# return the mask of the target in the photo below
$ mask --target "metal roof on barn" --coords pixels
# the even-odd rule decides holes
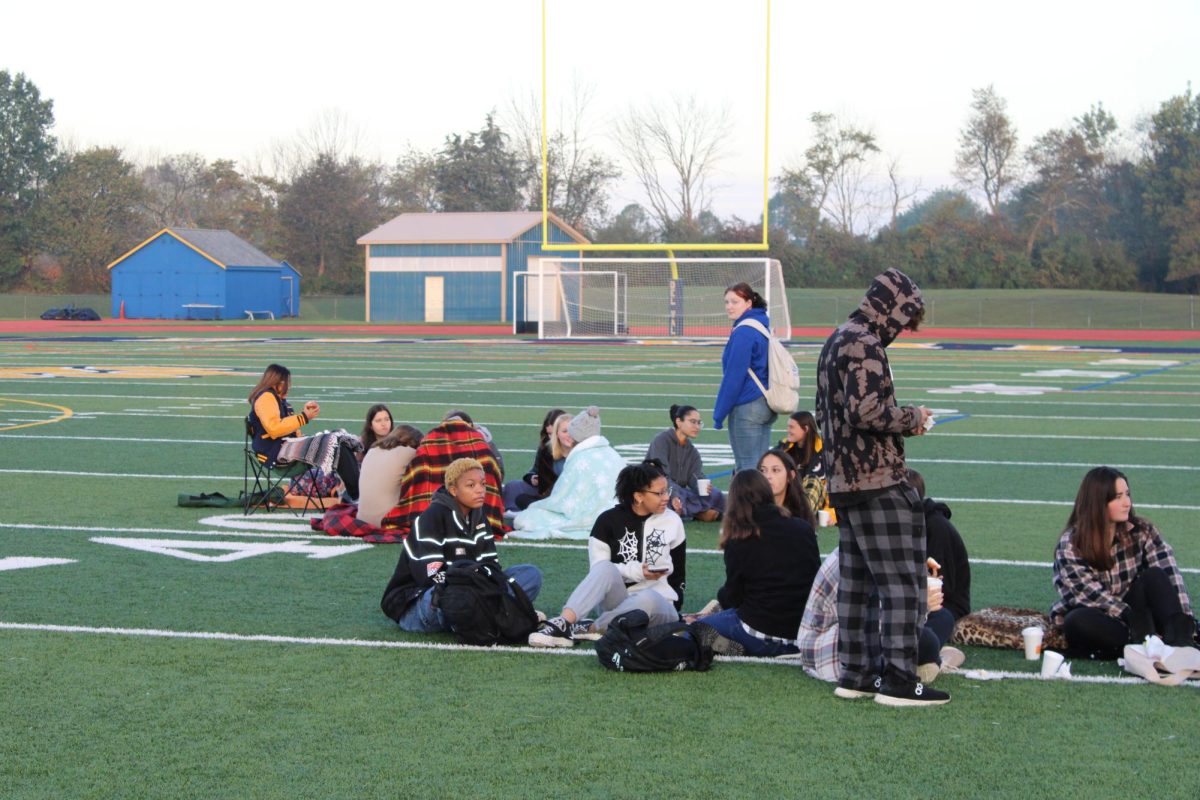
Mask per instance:
[[[542,212],[529,211],[525,212],[422,212],[401,214],[358,239],[359,245],[411,243],[508,243],[542,222]],[[551,212],[547,219],[577,242],[585,244],[588,240]]]
[[[183,242],[222,268],[235,267],[279,267],[280,263],[228,230],[176,228],[164,228],[115,260],[108,265],[110,269],[162,235],[167,234]]]

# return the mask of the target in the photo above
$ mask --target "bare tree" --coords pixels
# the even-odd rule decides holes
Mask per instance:
[[[207,160],[196,154],[187,153],[163,157],[141,170],[141,178],[146,191],[144,195],[145,209],[148,216],[160,227],[175,226],[194,226],[200,214],[205,200],[205,185],[208,168]]]
[[[815,128],[815,142],[805,151],[803,163],[799,167],[785,168],[779,180],[781,187],[789,187],[835,224],[843,233],[854,234],[862,226],[863,216],[872,212],[872,193],[869,187],[871,159],[880,151],[873,133],[852,123],[839,120],[831,113],[818,112],[809,117]],[[869,221],[865,226],[868,230],[872,226]]]
[[[670,104],[653,104],[643,108],[630,107],[626,115],[616,122],[614,139],[646,194],[652,215],[664,230],[695,231],[700,213],[711,208],[712,179],[731,139],[732,127],[728,108],[714,109],[701,105],[693,95],[686,98],[675,97]]]
[[[1020,167],[1017,132],[1007,113],[1005,100],[997,95],[993,86],[989,84],[986,88],[974,90],[970,116],[965,127],[960,132],[960,146],[957,154],[955,175],[966,185],[982,189],[992,215],[998,215],[1003,197],[1017,180]]]
[[[546,143],[546,187],[547,207],[574,228],[595,233],[608,215],[607,186],[621,174],[615,163],[595,148],[588,134],[587,109],[591,102],[593,89],[575,80],[569,94],[558,109]],[[528,176],[527,202],[530,209],[540,209],[542,194],[542,138],[540,104],[532,92],[524,103],[513,97],[504,123],[512,133],[513,144],[527,166]]]
[[[888,161],[887,172],[890,190],[890,226],[894,231],[902,206],[914,198],[920,191],[920,182],[909,184],[902,178],[900,171],[899,157],[894,156]]]

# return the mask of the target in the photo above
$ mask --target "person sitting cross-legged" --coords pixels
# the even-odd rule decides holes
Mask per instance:
[[[570,647],[579,638],[595,639],[605,632],[610,621],[625,612],[640,609],[646,612],[652,625],[676,621],[679,617],[675,603],[680,601],[684,583],[686,543],[682,520],[668,505],[669,493],[667,479],[657,466],[645,463],[626,466],[618,475],[616,482],[617,505],[600,514],[593,525],[589,541],[589,573],[570,595],[559,616],[548,620],[529,636],[529,645],[537,647]],[[582,618],[594,610],[601,612],[594,620]]]
[[[435,587],[445,580],[445,571],[454,562],[467,560],[499,563],[493,530],[483,512],[487,486],[483,465],[475,459],[463,458],[451,463],[445,471],[445,485],[435,493],[431,503],[414,522],[412,531],[405,539],[398,563],[381,601],[381,609],[405,631],[427,633],[448,631],[448,627],[440,610],[433,605]],[[538,596],[542,582],[542,572],[534,565],[516,565],[503,571],[523,589],[531,602]]]
[[[796,634],[813,581],[821,563],[816,536],[808,520],[794,518],[774,502],[772,488],[766,477],[754,470],[742,470],[732,477],[718,548],[724,551],[726,581],[716,595],[723,611],[702,618],[695,624],[701,640],[719,653],[768,657],[797,653]]]

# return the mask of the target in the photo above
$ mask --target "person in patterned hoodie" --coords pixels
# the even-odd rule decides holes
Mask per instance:
[[[949,694],[922,686],[916,676],[918,631],[925,609],[925,532],[921,497],[906,482],[904,437],[923,434],[932,415],[923,407],[898,407],[885,348],[904,330],[916,330],[925,314],[921,292],[913,281],[901,271],[891,268],[875,278],[858,308],[830,335],[819,356],[817,372],[816,417],[820,425],[830,501],[837,513],[839,533],[839,588],[838,599],[840,680],[834,694],[845,699],[873,698],[883,705],[918,706],[948,703]]]

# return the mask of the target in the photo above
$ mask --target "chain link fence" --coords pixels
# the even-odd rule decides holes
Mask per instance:
[[[1196,295],[1134,293],[1006,290],[950,290],[927,292],[926,327],[993,327],[1087,329],[1147,329],[1198,330]],[[788,289],[788,294],[793,326],[837,326],[861,301],[862,293],[825,289]],[[110,295],[56,295],[0,294],[0,320],[36,320],[47,309],[67,306],[90,307],[106,318],[112,316]],[[306,323],[339,322],[364,322],[365,300],[362,295],[307,295],[301,298],[300,320]]]

